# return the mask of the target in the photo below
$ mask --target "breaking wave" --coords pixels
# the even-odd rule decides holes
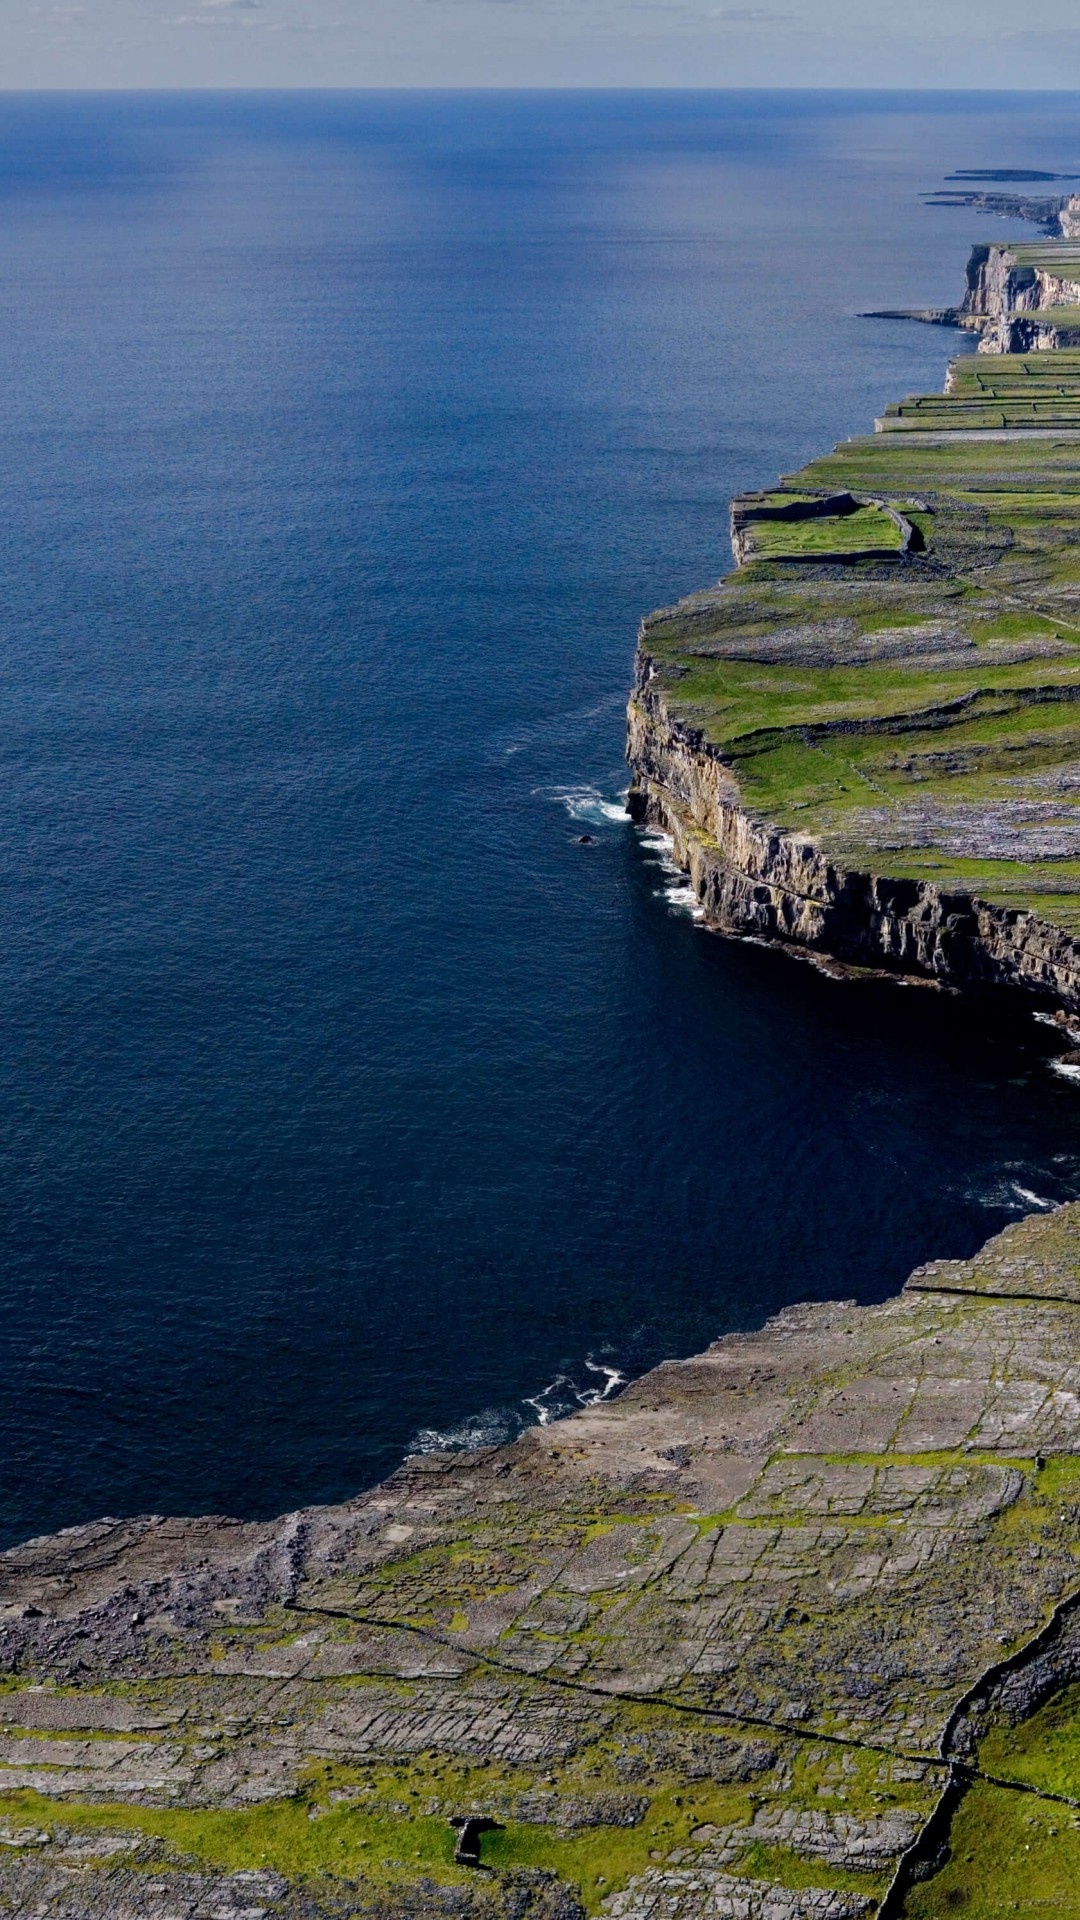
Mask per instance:
[[[590,1358],[585,1360],[585,1369],[603,1381],[602,1385],[595,1381],[591,1384],[578,1382],[569,1374],[560,1374],[536,1396],[526,1396],[525,1404],[532,1408],[540,1425],[546,1425],[580,1408],[595,1405],[610,1398],[627,1380],[621,1370],[608,1364],[594,1361]]]
[[[533,790],[539,795],[563,805],[572,821],[592,825],[618,824],[629,825],[629,817],[626,810],[626,792],[611,798],[592,785]]]
[[[655,897],[664,900],[671,912],[688,915],[696,921],[704,920],[704,909],[685,872],[674,860],[674,840],[656,827],[649,827],[640,833],[640,842],[646,851],[646,863],[661,868],[661,886],[655,890]]]
[[[1057,1203],[1038,1194],[1032,1190],[1015,1181],[1011,1183],[1013,1191],[1020,1201],[1034,1209],[1048,1211],[1053,1210]]]
[[[421,1428],[406,1450],[408,1454],[427,1454],[435,1452],[469,1451],[506,1445],[517,1437],[528,1422],[511,1408],[492,1408],[469,1417],[456,1425],[443,1429]]]
[[[987,1189],[969,1189],[965,1191],[964,1198],[990,1210],[1023,1213],[1034,1211],[1053,1211],[1060,1202],[1043,1196],[1016,1179],[1005,1179]]]
[[[531,1425],[545,1426],[576,1411],[611,1399],[627,1381],[627,1374],[608,1362],[586,1357],[581,1375],[563,1371],[535,1395],[525,1396],[519,1406],[487,1409],[445,1429],[422,1428],[406,1450],[411,1455],[476,1450],[509,1444]]]

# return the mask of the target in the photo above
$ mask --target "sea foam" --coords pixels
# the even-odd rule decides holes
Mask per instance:
[[[626,793],[613,797],[606,795],[594,786],[581,785],[570,787],[542,788],[534,790],[539,796],[562,804],[573,822],[594,825],[614,824],[629,825],[629,816],[626,810]]]
[[[409,1455],[473,1450],[510,1444],[528,1425],[546,1426],[584,1407],[595,1406],[613,1397],[626,1382],[628,1375],[610,1362],[587,1356],[583,1363],[583,1374],[594,1378],[577,1377],[574,1372],[562,1371],[534,1395],[525,1396],[519,1406],[493,1407],[442,1429],[421,1428],[406,1450]]]

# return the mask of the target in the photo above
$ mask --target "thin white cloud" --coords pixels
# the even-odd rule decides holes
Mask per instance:
[[[1047,54],[1080,52],[1080,27],[1036,28],[1009,31],[1000,36],[1010,46]]]
[[[253,17],[263,12],[262,0],[197,0],[196,11],[166,18],[165,24],[176,27],[225,27],[236,26],[247,27],[258,24]]]

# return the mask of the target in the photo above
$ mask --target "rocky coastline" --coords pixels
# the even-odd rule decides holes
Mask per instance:
[[[369,1494],[274,1520],[108,1518],[0,1553],[0,1915],[55,1920],[890,1920],[1080,1910],[1080,1203],[1018,1221],[970,1259],[930,1262],[885,1304],[810,1303],[650,1373],[613,1398],[498,1448],[415,1457]],[[630,811],[668,835],[712,929],[776,943],[840,969],[870,968],[959,990],[1007,990],[1055,1011],[1067,1035],[1080,1013],[1080,366],[1056,325],[1025,317],[1080,302],[1080,281],[990,246],[973,255],[963,321],[979,324],[981,353],[956,362],[945,395],[915,396],[888,411],[877,431],[733,508],[734,575],[643,623],[629,713]],[[1078,206],[1043,199],[1032,219],[1065,223]]]
[[[1022,988],[1071,1013],[1080,1013],[1080,941],[1030,913],[999,906],[922,881],[850,870],[832,859],[816,844],[772,828],[746,811],[728,768],[702,736],[673,718],[653,684],[656,668],[643,646],[638,655],[638,679],[629,712],[628,755],[634,779],[627,801],[633,819],[659,827],[671,840],[674,859],[687,872],[709,927],[729,935],[750,937],[851,967],[917,977],[955,989]]]
[[[771,941],[843,966],[868,967],[960,989],[1012,988],[1072,1016],[1080,1012],[1080,708],[1080,570],[1070,555],[1080,533],[1080,358],[1062,314],[1074,313],[1080,342],[1080,247],[1062,239],[1054,273],[1013,245],[974,248],[963,306],[934,316],[980,332],[978,356],[954,361],[942,395],[912,396],[888,409],[869,438],[851,440],[772,489],[733,502],[734,575],[643,621],[628,715],[629,812],[667,833],[712,928]],[[1080,200],[1069,198],[1062,219],[1076,219]]]
[[[932,1263],[884,1306],[808,1305],[643,1377],[620,1397],[496,1450],[414,1459],[368,1496],[264,1524],[219,1520],[109,1519],[6,1552],[0,1567],[0,1912],[72,1920],[314,1920],[332,1916],[464,1916],[468,1920],[693,1920],[720,1915],[789,1920],[1012,1910],[1025,1881],[1056,1893],[1080,1867],[1080,1796],[1067,1737],[1080,1715],[1080,1204],[1018,1222],[970,1261]],[[999,1841],[1020,1823],[1026,1855],[1002,1866]],[[1054,1724],[1050,1749],[1026,1738],[1041,1716]]]

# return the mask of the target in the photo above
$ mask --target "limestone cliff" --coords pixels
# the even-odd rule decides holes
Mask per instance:
[[[974,248],[968,265],[966,293],[957,317],[960,324],[974,325],[980,332],[980,352],[1016,353],[1053,348],[1080,333],[1080,257],[1071,245],[1050,243],[1042,249],[995,243]],[[1071,321],[1070,310],[1075,310],[1075,321]],[[1075,217],[1069,213],[1070,228]]]
[[[1080,354],[1062,353],[955,362],[945,395],[913,397],[888,410],[872,438],[850,442],[733,512],[739,569],[716,587],[649,617],[642,627],[628,729],[631,813],[669,833],[712,927],[787,943],[848,964],[886,968],[956,987],[1015,987],[1080,1012],[1080,614]],[[987,249],[971,279],[972,302],[1008,304],[1037,286],[1034,277],[1019,284],[1000,250]],[[874,518],[888,507],[913,538],[887,554]]]
[[[1028,912],[995,905],[930,883],[851,870],[830,858],[821,846],[755,819],[743,806],[737,781],[716,748],[669,713],[648,648],[647,625],[638,657],[638,679],[628,712],[628,756],[634,777],[627,804],[634,819],[655,824],[672,838],[674,857],[688,874],[710,926],[721,932],[788,944],[854,966],[915,974],[955,988],[1024,987],[1072,1011],[1080,1011],[1080,940]]]
[[[1049,237],[1040,243],[992,242],[975,246],[968,261],[964,296],[958,306],[877,311],[866,318],[914,318],[979,334],[979,350],[988,353],[1022,353],[1080,344],[1080,196],[1073,195],[1049,201],[982,193],[935,195],[932,204],[966,205],[1028,219],[1043,227]]]

